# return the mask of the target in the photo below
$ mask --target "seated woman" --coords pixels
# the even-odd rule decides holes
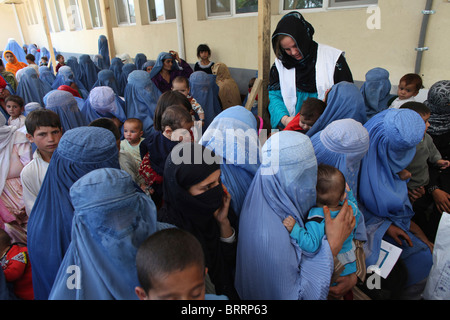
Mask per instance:
[[[178,76],[183,76],[187,78],[194,72],[188,63],[180,58],[177,52],[173,51],[168,52],[161,52],[158,56],[155,64],[153,68],[150,73],[150,77],[160,91],[163,93],[172,89],[172,81]]]
[[[246,195],[254,176],[260,165],[260,146],[257,129],[257,121],[253,114],[243,106],[234,106],[225,110],[215,118],[203,135],[199,143],[213,151],[217,156],[221,157],[221,180],[231,195],[231,204],[236,214],[239,216]]]
[[[78,92],[80,97],[87,100],[89,93],[80,80],[76,77],[75,73],[71,67],[67,66],[63,66],[59,69],[51,88],[55,90],[64,85],[70,86],[70,87]]]
[[[225,295],[230,299],[238,299],[234,286],[234,276],[236,252],[236,243],[238,235],[238,219],[230,205],[230,195],[224,188],[220,179],[220,169],[219,160],[212,151],[196,143],[184,143],[176,145],[167,159],[164,172],[163,193],[164,204],[158,212],[158,221],[172,224],[193,234],[201,242],[205,255],[205,260],[208,273],[215,288],[216,294]]]
[[[325,210],[326,238],[323,238],[320,248],[315,254],[304,253],[283,225],[283,220],[291,214],[302,228],[308,212],[316,203],[317,163],[310,139],[302,133],[291,131],[282,131],[272,135],[263,146],[261,164],[247,193],[240,216],[239,225],[240,230],[237,253],[236,272],[236,288],[241,300],[310,300],[327,299],[334,265],[334,259],[340,251],[345,240],[350,234],[355,225],[355,220],[346,200],[336,219],[331,219],[329,210]],[[350,290],[356,283],[340,282],[337,287],[344,292]]]
[[[380,255],[381,240],[384,240],[403,249],[398,262],[406,267],[406,281],[397,287],[400,297],[417,290],[419,294],[407,298],[412,299],[420,298],[420,293],[423,289],[432,264],[432,257],[428,240],[420,229],[411,219],[415,215],[408,196],[407,183],[400,173],[411,163],[416,151],[416,146],[423,138],[425,130],[425,123],[417,112],[407,109],[387,109],[373,116],[364,126],[369,132],[370,144],[369,149],[361,163],[358,196],[358,201],[365,220],[368,240],[365,250],[366,256],[366,265],[369,267],[376,264]],[[390,275],[387,280],[396,280]]]
[[[43,105],[43,98],[46,94],[52,90],[51,86],[47,83],[41,80],[36,72],[33,68],[28,67],[23,69],[24,70],[18,85],[17,94],[24,99],[25,104],[32,102],[37,102]]]
[[[17,71],[28,66],[27,64],[18,60],[13,52],[9,50],[5,50],[3,53],[3,57],[6,62],[7,62],[5,66],[5,70],[12,73],[16,76]]]
[[[78,105],[77,101],[74,96],[70,93],[66,91],[62,90],[53,90],[46,96],[44,100],[45,108],[55,112],[59,115],[61,121],[62,127],[64,132],[79,127],[84,126],[88,124],[84,116],[81,112]]]
[[[74,183],[70,189],[70,198],[74,208],[71,241],[60,267],[48,300],[131,300],[138,299],[133,289],[139,284],[135,264],[137,250],[142,242],[150,235],[164,228],[164,224],[157,222],[157,215],[156,208],[152,200],[138,189],[129,174],[122,170],[111,168],[102,168],[90,172]],[[79,266],[79,288],[71,288],[67,286],[68,280],[73,275],[67,272],[67,268],[74,265]]]
[[[212,67],[212,74],[216,76],[216,82],[219,87],[219,99],[223,110],[233,106],[238,106],[242,105],[242,101],[239,88],[236,82],[232,77],[227,65],[221,62],[216,62]]]

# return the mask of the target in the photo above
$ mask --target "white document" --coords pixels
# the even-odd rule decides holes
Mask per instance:
[[[386,279],[389,274],[397,261],[402,251],[402,249],[383,240],[382,239],[379,258],[376,264],[368,267],[368,271],[374,272],[378,274],[383,278]]]

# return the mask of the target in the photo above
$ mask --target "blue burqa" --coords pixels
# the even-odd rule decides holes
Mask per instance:
[[[257,123],[253,114],[243,106],[234,106],[225,110],[215,118],[203,135],[199,143],[213,151],[221,158],[221,180],[231,195],[231,204],[236,214],[239,216],[246,195],[254,176],[260,165],[260,145],[257,130]]]
[[[367,152],[369,145],[369,134],[362,124],[352,119],[343,119],[334,121],[323,130],[314,135],[311,139],[318,164],[326,164],[335,167],[341,171],[354,195],[357,199],[358,182],[361,160]],[[363,215],[357,215],[361,218],[357,223],[355,239],[363,241],[367,241]]]
[[[109,69],[114,72],[113,73],[118,85],[119,93],[120,96],[123,96],[126,84],[127,83],[123,81],[122,76],[122,70],[124,65],[121,59],[117,57],[116,57],[111,60],[111,65]]]
[[[416,151],[416,146],[423,138],[425,130],[425,123],[417,112],[407,109],[387,109],[373,116],[365,125],[369,133],[370,141],[369,150],[361,162],[358,198],[365,219],[368,238],[368,242],[364,248],[366,256],[366,263],[368,267],[375,264],[379,258],[381,239],[386,240],[397,246],[394,240],[385,235],[391,223],[406,232],[413,242],[413,248],[403,241],[401,259],[404,261],[408,270],[407,286],[418,282],[427,277],[432,263],[431,253],[427,245],[417,238],[409,231],[411,219],[414,214],[408,195],[407,181],[401,180],[397,173],[406,168],[412,160]]]
[[[219,87],[216,83],[216,76],[208,74],[202,71],[193,72],[189,78],[190,88],[190,95],[197,100],[197,101],[202,107],[204,111],[205,115],[205,121],[204,125],[206,129],[210,125],[213,120],[222,110],[218,96],[219,91]],[[152,71],[155,69],[153,67]]]
[[[74,75],[75,79],[80,80],[81,74],[80,67],[78,61],[78,60],[75,56],[71,56],[66,60],[65,64],[70,67]],[[58,71],[59,72],[60,68]]]
[[[7,43],[3,52],[8,50],[13,52],[16,57],[17,60],[24,63],[28,64],[28,63],[26,59],[26,54],[23,48],[19,45],[15,39],[11,38],[9,38]],[[6,65],[7,61],[3,58],[4,65]],[[35,60],[38,61],[40,60]]]
[[[107,86],[99,86],[101,87],[96,87],[91,90],[89,97],[85,102],[81,112],[86,119],[87,123],[90,123],[96,119],[105,117],[110,118],[114,117],[119,119],[123,124],[127,118],[124,111],[122,103],[124,101],[114,93],[113,89]]]
[[[88,91],[90,91],[94,85],[98,78],[98,72],[100,71],[94,63],[89,55],[85,54],[84,54],[79,57],[80,76],[80,80],[81,82]]]
[[[79,108],[78,103],[74,96],[70,93],[66,91],[60,90],[56,90],[48,94],[46,98],[45,108],[55,112],[59,115],[63,131],[67,133],[67,131],[78,127],[85,126],[88,124],[84,116],[81,112]]]
[[[69,190],[75,182],[88,173],[96,169],[105,168],[114,168],[119,169],[119,157],[115,138],[112,132],[106,129],[97,127],[81,127],[65,132],[60,141],[58,147],[54,152],[45,177],[28,221],[28,249],[32,263],[32,272],[34,293],[37,300],[47,300],[58,270],[71,241],[72,224],[74,208],[70,197]]]
[[[389,79],[389,73],[386,69],[380,68],[373,68],[366,73],[365,77],[365,81],[360,90],[363,96],[366,110],[367,118],[369,119],[378,113],[388,108],[388,101],[395,96],[390,94],[391,88],[391,83]]]
[[[32,102],[37,102],[43,105],[43,98],[46,94],[52,90],[51,86],[47,83],[41,80],[36,72],[34,68],[28,67],[24,68],[17,88],[17,95],[23,98],[25,104]]]
[[[40,67],[39,68],[39,78],[46,83],[51,87],[56,78],[56,77],[50,69],[46,66],[42,66]]]
[[[135,57],[135,61],[134,59],[135,65],[137,70],[143,70],[143,65],[147,62],[147,58],[145,54],[141,53],[138,53]]]
[[[349,118],[355,120],[364,124],[367,120],[365,107],[363,98],[357,86],[352,83],[343,81],[338,83],[333,86],[328,94],[326,107],[323,113],[315,123],[312,128],[308,130],[306,134],[311,137],[318,132],[324,129],[327,125],[336,120]]]
[[[324,239],[318,252],[314,255],[302,251],[296,242],[290,236],[282,221],[290,214],[303,227],[310,208],[315,205],[316,199],[317,164],[310,138],[301,133],[292,131],[284,131],[273,134],[262,147],[262,162],[249,189],[241,212],[239,225],[240,231],[238,243],[235,285],[241,300],[275,300],[326,299],[334,266],[332,254],[328,242]]]
[[[121,80],[120,82],[123,87],[122,90],[124,91],[126,86],[128,82],[128,77],[132,71],[138,70],[135,65],[136,64],[129,63],[125,63],[127,64],[124,64],[122,69]],[[122,95],[123,97],[123,94]]]
[[[88,91],[81,82],[75,75],[71,67],[67,66],[62,66],[64,67],[59,68],[58,73],[52,85],[52,89],[56,90],[57,89],[62,85],[63,85],[71,86],[72,82],[76,84],[83,99],[85,99],[88,97],[89,93]]]
[[[102,56],[105,67],[108,68],[110,67],[110,58],[109,54],[108,41],[105,35],[100,35],[98,41],[98,54],[100,54]]]
[[[142,242],[153,233],[161,229],[161,224],[157,222],[156,207],[152,200],[136,186],[129,174],[122,170],[109,168],[93,170],[74,183],[70,190],[70,198],[74,208],[74,215],[72,226],[71,242],[62,262],[55,280],[49,299],[62,300],[135,300],[139,297],[135,294],[134,288],[139,285],[135,263],[137,250]],[[72,274],[67,272],[71,266],[77,266],[78,276],[78,288],[68,288],[67,283]]]
[[[120,89],[119,91],[118,84],[114,75],[114,72],[108,69],[105,70],[101,70],[98,74],[98,78],[92,88],[103,86],[108,86],[113,89],[115,94],[119,95]]]
[[[129,75],[127,84],[125,90],[125,113],[128,118],[139,118],[143,123],[144,137],[147,137],[153,129],[153,119],[158,99],[161,95],[161,93],[155,85],[146,71],[140,70],[135,70]]]

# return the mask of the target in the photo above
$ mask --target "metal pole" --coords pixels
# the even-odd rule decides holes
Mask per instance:
[[[424,51],[428,50],[428,47],[425,47],[425,39],[428,26],[429,18],[431,14],[434,14],[434,11],[431,10],[433,4],[433,0],[427,0],[425,10],[422,11],[423,15],[423,17],[421,29],[420,33],[418,46],[415,50],[417,51],[417,54],[415,66],[415,73],[418,74],[420,73],[421,69],[422,60]]]

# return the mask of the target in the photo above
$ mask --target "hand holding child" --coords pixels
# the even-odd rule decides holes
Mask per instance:
[[[441,170],[443,170],[449,167],[450,166],[450,162],[449,160],[445,160],[441,159],[442,160],[438,160],[436,164],[438,165]]]

